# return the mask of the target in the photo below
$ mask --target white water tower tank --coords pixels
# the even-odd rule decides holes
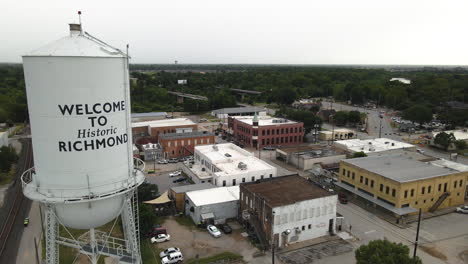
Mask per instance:
[[[35,171],[30,182],[24,186],[24,193],[28,198],[55,206],[55,213],[64,226],[81,229],[88,229],[100,226],[112,220],[120,214],[126,192],[134,190],[144,179],[144,174],[134,168],[133,162],[130,119],[129,72],[126,54],[83,32],[80,24],[70,24],[70,34],[65,37],[23,56],[23,62],[32,137]]]

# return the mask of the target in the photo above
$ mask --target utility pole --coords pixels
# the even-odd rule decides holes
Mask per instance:
[[[420,207],[419,212],[418,221],[416,237],[414,249],[413,259],[417,258],[416,257],[417,249],[418,245],[419,233],[420,229],[421,217],[422,211]]]
[[[330,117],[332,121],[332,137],[331,141],[332,139],[331,145],[333,145],[334,141],[334,128],[335,124],[334,117],[332,114]]]
[[[379,130],[379,138],[381,138],[382,123],[382,119],[384,118],[380,117]]]
[[[271,239],[272,243],[271,245],[272,253],[272,264],[275,264],[275,238],[273,230],[274,221],[275,213],[276,212],[272,211],[272,217],[271,224],[272,228],[272,232],[271,236],[272,235]]]

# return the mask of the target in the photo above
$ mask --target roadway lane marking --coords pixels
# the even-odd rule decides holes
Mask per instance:
[[[377,231],[375,230],[369,230],[371,231],[367,231],[363,233],[366,234],[366,235]]]

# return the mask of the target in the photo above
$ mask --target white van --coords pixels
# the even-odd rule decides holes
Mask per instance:
[[[162,264],[166,264],[179,263],[183,261],[183,256],[181,252],[173,252],[175,253],[170,253],[170,254],[162,258],[161,262]]]

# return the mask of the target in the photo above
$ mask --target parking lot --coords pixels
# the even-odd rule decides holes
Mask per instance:
[[[278,258],[280,259],[282,263],[287,264],[317,263],[322,259],[332,256],[337,256],[349,252],[353,251],[353,246],[349,243],[341,239],[339,240],[330,241],[307,247],[278,254]]]
[[[153,246],[162,250],[163,250],[169,247],[176,247],[180,248],[185,260],[196,258],[202,258],[218,254],[223,252],[228,251],[240,254],[243,256],[245,261],[253,263],[265,263],[260,260],[258,261],[252,261],[254,253],[258,251],[255,247],[252,246],[248,240],[241,235],[242,230],[239,224],[235,222],[228,222],[233,229],[232,234],[222,234],[221,237],[217,238],[212,237],[206,230],[201,229],[178,224],[174,217],[170,217],[162,224],[167,230],[171,237],[170,241],[157,244],[153,244]]]
[[[186,181],[177,183],[172,183],[176,179],[184,177],[182,176],[174,177],[170,177],[169,174],[179,169],[180,163],[158,164],[153,165],[153,163],[154,162],[146,162],[146,169],[153,169],[153,166],[155,167],[155,173],[146,174],[146,178],[147,182],[158,185],[159,194],[168,190],[174,186],[180,186],[190,184]]]

